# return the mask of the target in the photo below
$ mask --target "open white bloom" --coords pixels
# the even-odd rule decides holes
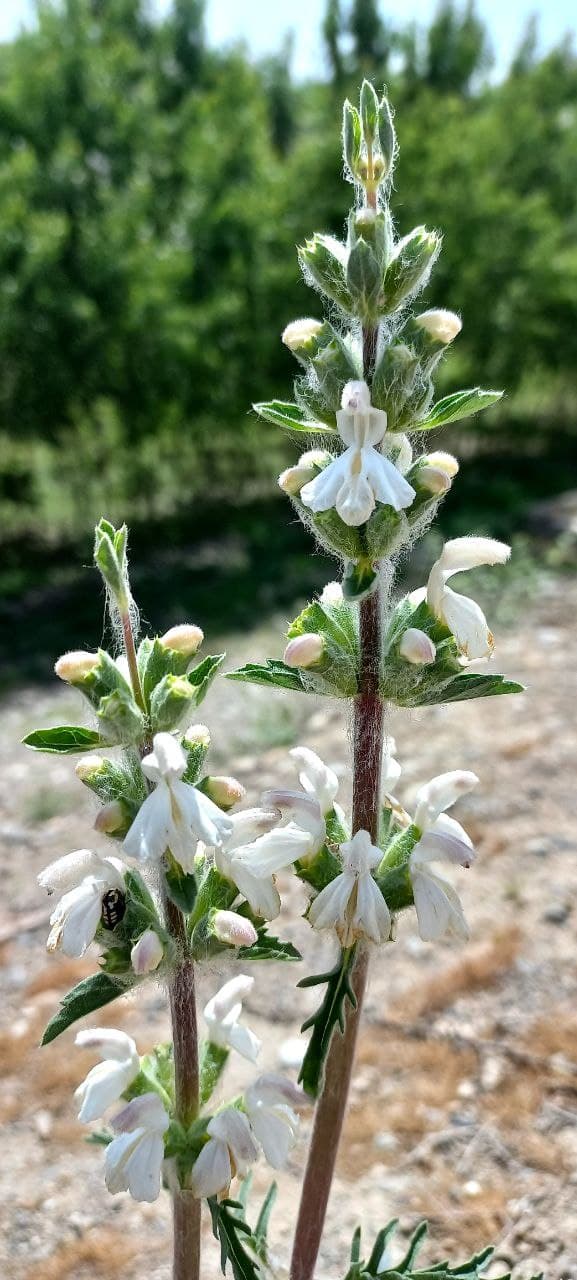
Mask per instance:
[[[93,940],[101,918],[103,896],[110,890],[124,891],[123,865],[117,858],[104,858],[90,850],[81,849],[54,861],[38,877],[38,883],[50,893],[59,892],[63,893],[50,919],[51,929],[47,942],[47,950],[52,951],[60,948],[68,957],[81,957]]]
[[[232,1048],[251,1062],[256,1062],[262,1043],[249,1028],[240,1025],[239,1019],[242,1013],[242,1001],[254,987],[254,978],[240,974],[228,981],[204,1007],[204,1016],[208,1031],[208,1038],[210,1042],[224,1049]]]
[[[232,831],[221,847],[215,849],[215,863],[218,870],[235,884],[257,915],[272,921],[279,913],[281,903],[274,879],[275,874],[313,851],[315,836],[301,824],[301,815],[306,822],[307,804],[315,811],[309,817],[311,827],[319,833],[322,820],[317,806],[309,797],[301,796],[297,813],[299,824],[290,821],[283,827],[277,805],[280,798],[288,805],[296,794],[288,792],[269,792],[263,798],[265,804],[272,804],[273,808],[245,810],[231,816]],[[321,845],[324,839],[324,824]]]
[[[307,1099],[304,1093],[283,1076],[273,1073],[266,1073],[258,1078],[248,1089],[245,1094],[245,1104],[252,1131],[262,1147],[266,1159],[273,1168],[278,1169],[285,1165],[289,1154],[297,1139],[299,1119],[293,1108],[303,1104]]]
[[[112,1127],[117,1135],[105,1150],[105,1179],[108,1190],[112,1195],[128,1189],[134,1200],[151,1202],[159,1197],[161,1186],[161,1173],[164,1156],[164,1135],[170,1123],[169,1116],[158,1095],[152,1091],[133,1098],[112,1121]]]
[[[505,563],[510,556],[510,547],[498,541],[482,537],[463,537],[446,542],[440,557],[431,568],[427,588],[427,602],[430,608],[452,633],[464,657],[471,660],[487,657],[493,652],[494,640],[480,606],[470,598],[456,593],[446,585],[448,578],[454,574],[479,566]]]
[[[91,1028],[77,1033],[75,1043],[79,1048],[95,1049],[103,1060],[91,1069],[86,1078],[75,1091],[75,1096],[81,1104],[78,1119],[85,1124],[101,1117],[110,1106],[119,1100],[140,1072],[140,1061],[134,1040],[119,1029]]]
[[[377,943],[387,941],[390,935],[391,919],[387,905],[370,872],[382,861],[382,851],[372,844],[369,832],[360,829],[351,840],[341,845],[340,850],[344,870],[320,892],[309,907],[308,918],[313,927],[319,930],[334,928],[343,947],[351,946],[356,938],[363,937]]]
[[[212,846],[219,846],[232,829],[230,819],[205,795],[196,788],[182,781],[182,776],[186,768],[186,757],[178,742],[169,733],[155,734],[152,751],[142,762],[143,773],[155,784],[154,790],[143,803],[125,838],[123,846],[128,856],[145,861],[159,861],[168,847],[185,872],[193,870],[197,839],[201,839]]]
[[[460,824],[444,812],[462,795],[471,790],[478,782],[476,774],[466,771],[453,771],[434,778],[418,791],[414,823],[423,834],[410,855],[409,868],[420,935],[423,940],[432,941],[449,932],[465,940],[469,935],[460,900],[453,886],[443,877],[432,870],[430,864],[439,860],[468,867],[476,856],[469,836]]]
[[[297,747],[290,750],[289,754],[300,768],[299,781],[305,792],[318,801],[322,815],[325,816],[334,809],[334,804],[339,788],[339,781],[335,772],[326,765],[314,751],[304,747]]]
[[[383,440],[387,425],[387,414],[371,406],[369,387],[364,381],[354,381],[346,384],[342,397],[342,409],[336,414],[339,433],[347,449],[301,489],[300,499],[313,513],[322,512],[335,507],[342,520],[351,527],[359,526],[368,520],[378,501],[399,511],[410,506],[415,496],[415,491],[392,462],[374,447]]]
[[[192,1169],[191,1187],[196,1198],[227,1194],[233,1177],[246,1175],[250,1166],[258,1157],[259,1151],[247,1117],[234,1107],[230,1106],[217,1113],[210,1121],[207,1127],[209,1140],[200,1153]]]

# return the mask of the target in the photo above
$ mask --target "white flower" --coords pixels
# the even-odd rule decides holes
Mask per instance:
[[[420,629],[410,627],[403,634],[399,647],[399,655],[410,663],[417,665],[427,665],[433,663],[436,657],[436,647],[428,635]]]
[[[245,1096],[245,1104],[252,1131],[262,1147],[266,1159],[273,1168],[279,1169],[285,1165],[289,1154],[296,1141],[299,1124],[299,1119],[293,1108],[303,1104],[306,1100],[305,1094],[284,1077],[273,1073],[266,1073],[258,1078],[247,1090]]]
[[[273,877],[276,873],[311,853],[315,837],[300,825],[290,821],[284,826],[278,825],[280,816],[277,809],[265,810],[256,808],[231,815],[232,831],[221,848],[215,848],[215,863],[219,871],[234,883],[249,903],[255,913],[265,919],[272,920],[279,914],[281,902]],[[276,804],[276,797],[283,797],[287,803],[296,793],[284,792],[269,792],[264,797],[264,802]],[[314,808],[314,802],[302,795],[298,814],[305,813],[306,802]],[[315,813],[317,833],[321,820],[317,805],[310,826],[314,827]]]
[[[101,1117],[110,1106],[119,1100],[140,1072],[140,1061],[134,1040],[123,1032],[115,1029],[95,1028],[78,1032],[74,1041],[78,1047],[98,1050],[103,1060],[91,1069],[86,1078],[75,1091],[75,1096],[80,1102],[79,1120],[84,1124]]]
[[[147,929],[140,937],[131,950],[131,962],[134,973],[141,976],[156,970],[163,959],[164,949],[159,937],[155,930]]]
[[[342,409],[336,414],[339,433],[347,448],[300,491],[300,499],[313,513],[322,512],[335,507],[342,520],[351,527],[359,526],[368,520],[378,501],[399,511],[410,506],[415,496],[415,491],[392,462],[374,447],[382,441],[386,431],[387,414],[371,406],[369,387],[363,382],[348,382],[343,390]]]
[[[287,666],[306,669],[318,665],[323,657],[325,649],[325,641],[321,635],[314,633],[304,633],[288,641],[282,659]]]
[[[455,592],[446,585],[448,578],[454,574],[479,566],[505,563],[510,556],[510,547],[498,541],[481,537],[462,537],[446,543],[440,556],[431,569],[427,587],[427,601],[430,608],[452,633],[462,653],[469,660],[490,656],[494,646],[494,640],[482,610],[476,602]]]
[[[192,1169],[191,1187],[196,1198],[227,1194],[233,1177],[246,1175],[250,1166],[258,1157],[258,1148],[246,1116],[230,1105],[216,1114],[207,1125],[209,1140],[203,1148]]]
[[[356,938],[365,937],[377,943],[387,941],[391,931],[391,917],[385,901],[371,874],[372,870],[381,862],[383,855],[381,850],[372,844],[369,833],[365,830],[359,830],[350,841],[341,845],[340,849],[344,870],[318,894],[309,907],[308,918],[313,927],[319,930],[335,928],[343,947],[350,946]]]
[[[444,812],[462,795],[471,790],[478,782],[476,774],[466,771],[455,771],[435,777],[418,792],[414,824],[423,834],[410,855],[409,868],[420,935],[423,940],[432,941],[449,932],[466,939],[469,935],[460,900],[453,886],[430,868],[430,862],[443,861],[468,867],[475,857],[473,846],[468,835],[459,823]]]
[[[155,789],[143,803],[125,838],[123,847],[128,856],[147,861],[159,861],[168,847],[185,872],[192,872],[197,839],[201,839],[212,846],[219,846],[232,829],[230,819],[203,793],[181,780],[186,767],[186,757],[177,740],[167,733],[160,733],[154,736],[153,752],[142,760],[143,773],[155,784]]]
[[[38,877],[39,884],[49,892],[63,892],[62,896],[50,918],[51,929],[47,942],[47,950],[52,951],[60,948],[68,957],[81,957],[93,940],[101,919],[103,895],[110,890],[124,891],[123,866],[117,858],[104,858],[88,849],[81,849],[54,861]]]
[[[327,766],[314,751],[304,747],[298,747],[290,750],[289,754],[300,768],[299,781],[305,792],[318,801],[322,815],[325,816],[334,809],[334,804],[339,788],[339,781],[334,771]]]
[[[430,309],[415,318],[415,324],[427,332],[433,340],[446,344],[452,342],[460,332],[462,328],[462,323],[458,315],[448,310],[442,309]]]
[[[249,1028],[240,1025],[239,1021],[242,1011],[242,999],[248,995],[254,985],[254,978],[240,974],[228,981],[204,1007],[204,1016],[208,1031],[208,1038],[210,1042],[224,1049],[232,1048],[251,1062],[256,1062],[262,1043]]]
[[[164,1156],[164,1135],[170,1123],[169,1116],[158,1095],[152,1091],[133,1098],[112,1121],[112,1127],[117,1135],[105,1150],[105,1179],[108,1190],[113,1195],[127,1189],[135,1200],[151,1202],[159,1197],[161,1185],[161,1173]]]

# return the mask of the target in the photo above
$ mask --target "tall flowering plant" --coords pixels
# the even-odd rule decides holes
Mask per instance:
[[[340,807],[337,777],[310,748],[294,748],[295,789],[270,789],[255,808],[242,807],[243,789],[234,779],[205,772],[210,732],[194,720],[225,655],[196,658],[204,635],[191,623],[140,639],[127,568],[127,531],[102,520],[96,529],[95,560],[106,586],[111,620],[124,652],[68,652],[56,662],[56,673],[88,700],[94,727],[64,726],[32,732],[25,741],[36,750],[78,755],[77,776],[99,799],[95,827],[113,841],[109,856],[84,849],[64,854],[41,873],[40,884],[55,899],[47,948],[80,957],[94,942],[100,949],[98,970],[69,991],[46,1028],[43,1044],[154,978],[165,983],[172,1021],[172,1041],[141,1051],[131,1037],[108,1026],[79,1030],[75,1041],[98,1059],[76,1091],[81,1123],[98,1123],[107,1189],[150,1202],[166,1187],[174,1204],[174,1280],[197,1280],[200,1274],[201,1204],[207,1201],[223,1264],[237,1280],[260,1280],[280,1274],[268,1255],[267,1228],[275,1192],[274,1183],[253,1226],[247,1220],[249,1170],[262,1156],[274,1170],[284,1165],[297,1139],[300,1109],[312,1102],[315,1108],[289,1280],[313,1280],[353,1068],[355,1045],[371,957],[394,943],[396,916],[413,908],[419,936],[432,942],[447,933],[466,939],[467,926],[457,891],[436,864],[470,867],[475,857],[471,839],[450,810],[478,781],[473,773],[455,768],[423,783],[410,813],[396,796],[401,770],[384,735],[384,705],[423,706],[518,692],[520,686],[490,671],[468,671],[469,663],[491,657],[494,640],[479,604],[448,585],[451,575],[480,565],[505,563],[510,548],[489,538],[465,537],[446,543],[423,588],[395,601],[392,592],[395,560],[426,529],[459,470],[448,453],[420,451],[430,431],[492,405],[501,393],[473,387],[434,401],[433,373],[462,324],[450,310],[418,310],[417,302],[440,250],[440,236],[421,227],[398,240],[388,203],[397,143],[389,104],[365,81],[358,109],[345,103],[343,131],[345,169],[356,191],[344,242],[317,234],[298,251],[305,276],[327,302],[331,319],[301,319],[288,324],[282,338],[301,364],[293,402],[258,403],[257,414],[316,443],[278,478],[299,516],[343,571],[290,625],[284,655],[227,673],[232,678],[350,702],[353,716],[352,812]],[[254,961],[302,961],[273,925],[282,911],[276,875],[289,868],[307,891],[306,921],[333,938],[334,962],[329,972],[303,977],[299,986],[322,988],[317,1009],[301,1028],[306,1036],[299,1081],[257,1070],[260,1042],[243,1019],[243,1000],[252,989]],[[382,1228],[366,1257],[356,1232],[345,1280],[482,1276],[491,1257],[489,1248],[460,1265],[416,1266],[424,1226],[418,1227],[405,1254],[394,1262],[393,1223]],[[230,961],[230,974],[196,1019],[197,968],[218,956]],[[254,1076],[243,1093],[222,1098],[221,1078],[231,1053],[253,1064]]]

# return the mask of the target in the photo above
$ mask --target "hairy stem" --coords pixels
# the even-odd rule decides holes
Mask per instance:
[[[145,703],[138,668],[133,630],[129,612],[128,611],[121,613],[121,619],[123,634],[123,639],[133,693],[136,702],[141,710],[145,710]]]
[[[177,944],[179,959],[171,980],[170,993],[175,1075],[175,1105],[176,1119],[186,1128],[197,1116],[199,1105],[199,1064],[194,965],[188,954],[184,917],[175,904],[166,900],[166,918],[168,927]],[[200,1200],[194,1198],[189,1190],[182,1188],[173,1192],[173,1223],[174,1227],[173,1280],[200,1280],[200,1227],[201,1221]]]
[[[325,1084],[316,1109],[297,1223],[290,1274],[291,1280],[312,1280],[320,1245],[346,1108],[354,1061],[354,1056],[368,969],[368,950],[359,944],[351,979],[357,1002],[355,1009],[348,1005],[344,1034],[333,1036],[325,1067]],[[354,714],[353,803],[353,832],[362,829],[368,830],[373,841],[378,837],[381,765],[383,740],[383,706],[379,693],[379,678],[381,647],[381,610],[378,589],[360,604],[360,646],[361,656],[360,689],[355,701]]]

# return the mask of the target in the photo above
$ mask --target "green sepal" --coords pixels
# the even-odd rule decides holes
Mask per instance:
[[[132,972],[131,965],[131,948],[129,944],[123,945],[115,945],[104,950],[99,960],[99,964],[101,971],[108,974],[117,975]]]
[[[200,1074],[200,1105],[204,1106],[210,1099],[229,1058],[229,1050],[208,1040],[203,1042],[201,1046],[199,1070]]]
[[[146,638],[140,643],[137,654],[137,663],[145,702],[149,707],[151,694],[158,684],[168,675],[179,676],[184,676],[192,658],[163,645],[158,638]]]
[[[428,430],[461,420],[491,406],[500,400],[503,395],[503,391],[484,390],[478,387],[455,392],[441,399],[432,407],[425,417],[412,423],[410,429],[419,430]]]
[[[98,732],[78,726],[59,726],[54,728],[40,729],[32,732],[23,739],[23,744],[34,750],[54,754],[75,754],[87,751],[92,751],[96,748],[111,745]]]
[[[103,739],[107,745],[131,745],[139,742],[145,737],[146,723],[142,712],[136,703],[130,689],[126,685],[125,688],[119,687],[100,699],[97,712],[97,718]]]
[[[282,661],[270,659],[264,664],[256,664],[250,663],[234,671],[226,673],[226,678],[235,680],[305,692],[309,691],[301,673],[298,669],[290,667]]]
[[[346,271],[347,257],[346,246],[332,237],[317,233],[298,249],[299,262],[306,278],[310,275],[321,291],[349,315],[355,315],[354,303],[347,285]]]
[[[153,733],[170,731],[177,727],[189,706],[194,704],[194,692],[186,677],[169,674],[163,677],[153,690],[150,699],[150,714],[151,728]]]
[[[363,546],[358,528],[346,524],[339,515],[335,508],[331,508],[327,511],[313,514],[295,497],[293,502],[301,517],[307,523],[311,523],[317,533],[322,544],[331,551],[344,558],[354,560],[362,555]]]
[[[262,1280],[262,1272],[257,1260],[248,1253],[245,1244],[258,1256],[256,1244],[251,1229],[243,1219],[243,1206],[237,1201],[228,1199],[219,1201],[212,1197],[207,1200],[211,1214],[213,1234],[220,1243],[221,1253],[220,1263],[223,1276],[226,1272],[226,1264],[230,1262],[234,1280]]]
[[[412,906],[414,901],[413,890],[407,863],[375,876],[376,882],[384,898],[391,913],[397,913]]]
[[[197,897],[198,891],[197,881],[194,873],[186,873],[168,849],[164,859],[165,866],[164,871],[165,882],[168,895],[172,902],[186,915],[193,911]]]
[[[193,912],[189,924],[191,930],[195,929],[212,910],[226,910],[230,908],[238,895],[238,889],[234,883],[221,874],[215,866],[209,866],[200,882]]]
[[[369,147],[374,143],[377,132],[379,117],[379,100],[372,83],[364,78],[360,93],[360,114],[364,141]]]
[[[379,503],[367,522],[365,532],[367,552],[371,562],[391,555],[399,545],[406,541],[407,519],[406,515],[395,510],[392,506]]]
[[[421,833],[417,827],[412,824],[397,832],[389,842],[375,874],[380,886],[380,879],[385,873],[395,869],[404,867],[407,863],[412,852],[421,837]]]
[[[42,1046],[49,1044],[75,1022],[125,994],[136,984],[137,980],[135,977],[131,982],[123,981],[104,972],[99,972],[80,981],[63,999],[59,1010],[48,1023],[41,1041]]]
[[[190,671],[186,677],[193,690],[192,706],[198,707],[204,699],[226,655],[226,653],[205,657],[199,664]]]
[[[174,1059],[172,1043],[166,1042],[157,1045],[148,1053],[141,1058],[139,1075],[131,1083],[123,1095],[129,1100],[150,1091],[157,1092],[161,1098],[168,1111],[170,1111],[174,1100]]]
[[[348,600],[360,601],[370,594],[376,587],[378,575],[374,568],[371,560],[367,555],[355,562],[351,562],[347,564],[342,584],[344,596]]]
[[[208,736],[206,741],[201,741],[189,739],[185,733],[181,741],[182,748],[185,753],[187,761],[185,772],[182,776],[182,780],[190,785],[195,785],[199,780],[204,763],[210,747],[210,739]]]
[[[98,707],[101,698],[120,689],[124,694],[131,695],[131,687],[112,658],[105,650],[98,649],[98,663],[82,681],[73,686],[86,696],[92,706]]]
[[[147,796],[145,780],[140,767],[140,762],[136,754],[133,768],[127,756],[121,763],[104,757],[100,767],[93,770],[89,776],[83,776],[82,781],[104,804],[117,799],[125,804],[134,817]]]
[[[123,611],[127,609],[130,601],[127,571],[127,543],[128,531],[125,523],[118,530],[108,521],[101,519],[95,530],[94,561],[111,593],[114,597],[119,609]]]
[[[341,951],[338,961],[334,969],[326,973],[302,979],[296,986],[303,988],[326,984],[326,991],[320,1006],[301,1026],[301,1032],[313,1028],[300,1070],[299,1079],[307,1093],[315,1099],[322,1089],[324,1077],[324,1066],[332,1038],[337,1029],[343,1034],[345,1025],[346,1007],[347,1002],[355,1009],[357,1002],[350,978],[356,950],[354,944],[351,948]]]
[[[274,400],[270,402],[261,402],[253,404],[254,411],[262,418],[273,423],[278,426],[310,434],[315,433],[326,434],[329,430],[336,434],[336,427],[331,427],[324,423],[320,423],[309,419],[301,408],[295,403]]]
[[[341,872],[342,868],[340,861],[325,843],[322,848],[313,856],[295,863],[295,870],[298,877],[304,882],[311,885],[318,893],[336,878]],[[345,832],[340,839],[344,841],[349,837]]]
[[[290,625],[287,631],[287,639],[297,638],[304,634],[318,634],[324,642],[323,656],[308,673],[321,676],[328,686],[327,690],[344,697],[354,696],[358,688],[358,672],[359,652],[358,637],[351,607],[345,604],[334,607],[315,601],[306,607]]]
[[[373,323],[378,318],[382,297],[382,272],[377,257],[372,248],[364,239],[359,239],[350,252],[347,265],[347,284],[360,318],[365,323]]]
[[[361,155],[362,143],[362,132],[360,112],[346,99],[343,108],[343,120],[342,133],[344,161],[350,172],[352,178],[356,180],[358,176],[358,168]]]

